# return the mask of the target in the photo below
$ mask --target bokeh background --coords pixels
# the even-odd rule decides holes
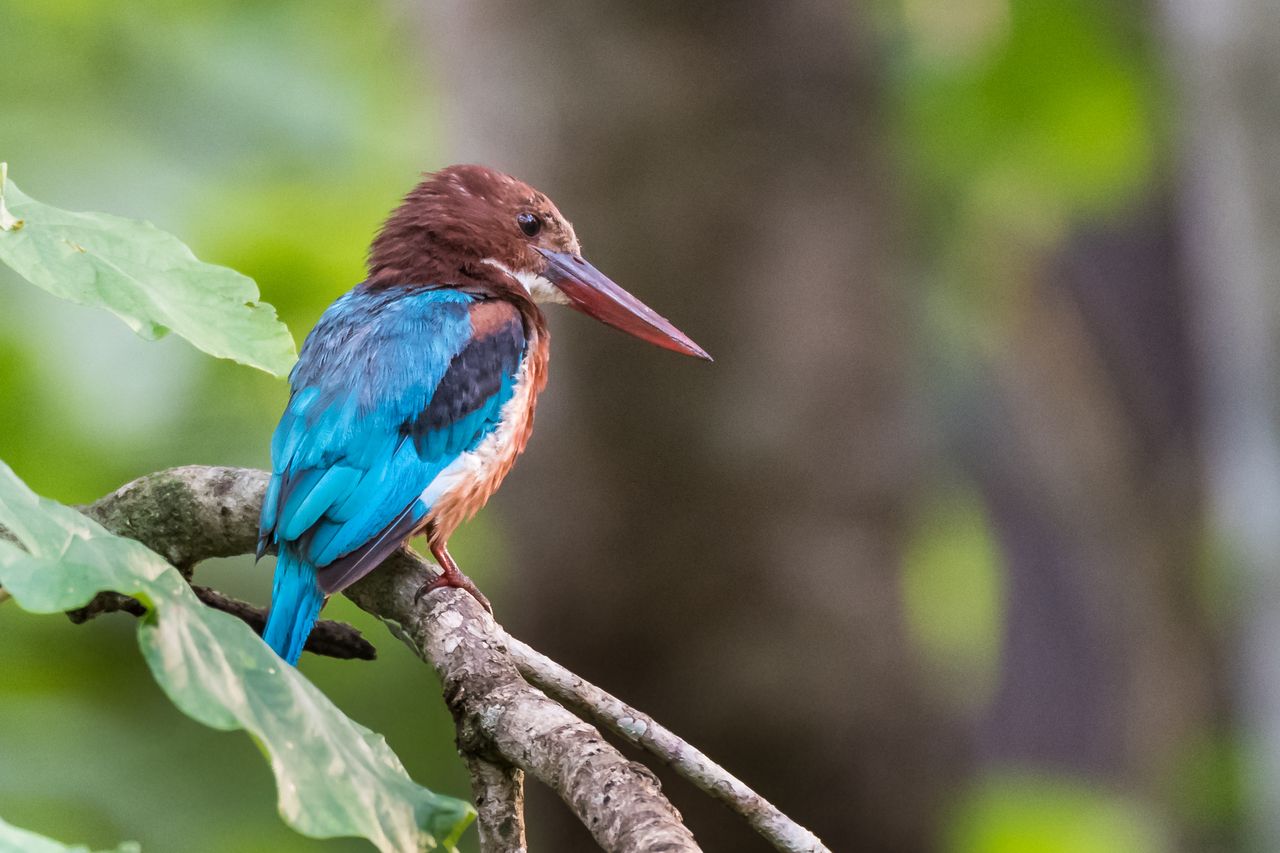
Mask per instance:
[[[367,240],[420,171],[459,161],[483,162],[523,176],[559,201],[596,264],[678,323],[718,358],[713,366],[678,359],[572,316],[555,315],[553,372],[530,451],[491,506],[457,537],[455,552],[512,632],[669,724],[842,851],[1142,851],[1280,849],[1280,450],[1276,388],[1280,318],[1280,11],[1249,0],[933,0],[708,2],[219,0],[0,0],[0,159],[27,194],[56,205],[146,218],[186,239],[201,256],[251,274],[300,340],[330,301],[360,279]],[[148,850],[360,850],[361,843],[297,838],[276,819],[269,770],[248,738],[203,729],[172,708],[149,678],[124,615],[80,626],[0,609],[0,813],[14,825],[97,846],[135,838]],[[89,501],[139,474],[182,463],[266,466],[268,438],[286,396],[283,382],[202,356],[178,340],[147,345],[106,314],[64,304],[0,270],[0,454],[34,489],[69,503]],[[375,664],[306,659],[301,668],[356,720],[384,733],[419,782],[464,797],[468,790],[434,678],[379,626],[340,600],[330,610],[366,629],[381,651]],[[663,773],[669,791],[708,850],[765,850],[730,814]],[[530,833],[533,850],[587,850],[590,841],[552,797],[531,785]],[[205,582],[265,604],[271,567],[240,560],[203,567]]]

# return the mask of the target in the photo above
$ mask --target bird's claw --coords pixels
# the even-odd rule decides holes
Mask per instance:
[[[451,572],[446,570],[421,586],[415,594],[414,599],[415,606],[419,605],[428,594],[436,589],[449,587],[461,589],[469,594],[492,616],[493,610],[489,601],[470,579],[463,573],[456,571]]]

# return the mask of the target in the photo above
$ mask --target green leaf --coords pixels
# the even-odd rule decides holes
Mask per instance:
[[[260,301],[257,286],[251,279],[233,270],[199,261],[185,244],[151,224],[100,213],[69,212],[36,201],[22,193],[4,173],[4,164],[0,164],[0,260],[37,286],[63,298],[112,311],[142,337],[155,340],[172,330],[205,352],[253,366],[278,376],[285,376],[296,359],[294,341],[269,304]]]
[[[215,729],[245,729],[265,751],[277,780],[279,813],[292,828],[311,837],[364,836],[385,852],[451,847],[475,815],[464,801],[438,795],[412,782],[381,736],[352,722],[294,668],[283,663],[243,621],[202,605],[176,570],[140,543],[116,536],[74,510],[33,494],[4,463],[0,463],[0,525],[8,529],[23,547],[0,539],[0,583],[25,610],[51,614],[84,606],[100,591],[110,590],[135,597],[151,610],[139,623],[139,644],[158,684],[184,713]]]
[[[13,826],[0,819],[0,853],[89,853],[89,849],[81,845],[68,846],[36,834]],[[110,853],[138,853],[139,847],[135,842],[123,842]],[[0,218],[4,214],[0,210]]]

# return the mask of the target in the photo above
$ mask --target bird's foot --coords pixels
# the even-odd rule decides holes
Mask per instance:
[[[457,569],[446,567],[439,575],[421,586],[414,596],[415,605],[420,603],[425,596],[436,589],[450,587],[461,589],[468,593],[492,616],[493,610],[489,601],[479,590],[471,579]]]

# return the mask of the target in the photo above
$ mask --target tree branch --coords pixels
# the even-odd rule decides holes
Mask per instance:
[[[470,773],[473,797],[478,814],[477,826],[482,853],[527,853],[524,817],[524,772],[508,764],[495,762],[476,756],[466,756],[465,760]]]
[[[761,796],[704,754],[649,716],[633,708],[517,639],[505,635],[508,650],[517,667],[526,679],[555,699],[609,729],[633,745],[653,754],[698,788],[740,815],[778,850],[788,853],[819,853],[827,849],[815,835],[789,818]]]
[[[437,591],[418,604],[414,600],[416,590],[434,574],[418,556],[402,550],[344,593],[358,606],[383,619],[416,654],[435,669],[444,686],[444,698],[457,724],[459,748],[463,754],[502,759],[527,772],[556,791],[606,851],[694,851],[699,849],[650,770],[627,760],[592,727],[524,681],[507,651],[503,632],[471,596],[459,590]]]
[[[696,785],[740,813],[779,850],[818,853],[827,849],[814,837],[698,751],[652,720],[509,636],[465,593],[455,590],[436,592],[417,604],[414,593],[434,572],[426,562],[408,550],[397,553],[345,593],[356,605],[379,618],[442,678],[445,699],[457,726],[459,748],[470,769],[485,852],[524,850],[522,770],[555,790],[606,851],[694,851],[700,849],[649,769],[627,760],[593,728],[548,696],[547,692],[662,759]],[[256,470],[192,466],[151,474],[125,486],[83,510],[110,530],[143,542],[189,575],[200,560],[251,553],[256,545],[257,515],[268,475]],[[205,589],[211,602],[231,603],[261,614],[258,609]]]
[[[256,550],[257,518],[268,474],[250,469],[189,466],[141,477],[80,510],[116,534],[139,540],[174,564],[190,583],[195,564],[207,558],[239,556]],[[336,621],[320,620],[308,639],[304,649],[315,654],[342,659],[376,660],[376,648],[352,626]],[[191,584],[198,597],[207,605],[239,617],[261,635],[268,611],[230,597],[209,588]],[[124,611],[139,616],[146,612],[134,599],[115,593],[102,593],[85,607],[67,614],[77,625],[104,612]]]
[[[376,649],[355,627],[339,621],[321,620],[316,625],[308,639],[304,648],[311,653],[339,659],[376,660]],[[248,624],[261,636],[266,624],[267,610],[225,595],[208,587],[192,584],[193,591],[207,605],[235,616]]]
[[[353,659],[376,660],[376,648],[353,626],[338,621],[320,620],[306,642],[305,649],[315,654],[340,659]],[[192,583],[192,589],[200,600],[208,606],[229,613],[245,622],[261,635],[266,623],[267,610],[225,595],[215,590]],[[104,613],[125,612],[140,617],[146,614],[146,607],[131,597],[113,592],[105,592],[98,595],[86,606],[66,613],[74,624],[81,624]]]

